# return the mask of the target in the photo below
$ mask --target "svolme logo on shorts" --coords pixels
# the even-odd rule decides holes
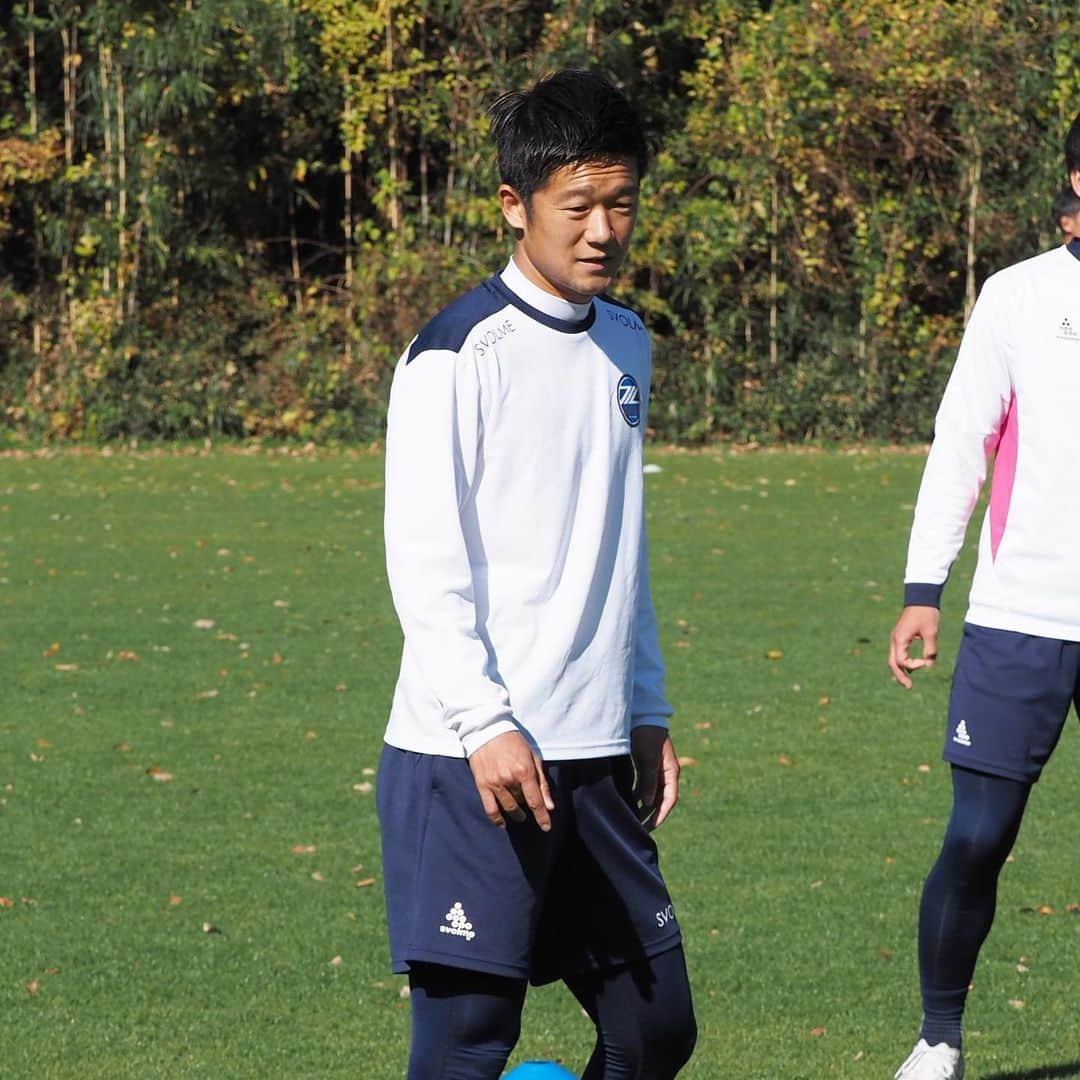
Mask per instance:
[[[966,747],[971,747],[972,744],[965,720],[961,720],[957,726],[953,738],[954,742]]]
[[[445,917],[446,921],[449,925],[441,925],[439,929],[441,933],[465,938],[468,941],[472,941],[476,935],[472,924],[465,913],[461,901],[456,901]]]

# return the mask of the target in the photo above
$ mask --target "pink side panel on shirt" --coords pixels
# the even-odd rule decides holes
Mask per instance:
[[[995,559],[1005,531],[1015,478],[1018,450],[1017,400],[1014,392],[1011,398],[1008,411],[998,436],[990,500],[990,518],[992,555]]]

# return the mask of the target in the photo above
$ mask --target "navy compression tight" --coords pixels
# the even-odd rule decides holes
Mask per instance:
[[[682,948],[673,948],[656,957],[614,971],[568,979],[567,984],[597,1027],[597,1042],[581,1080],[672,1080],[691,1055],[697,1034]],[[527,981],[427,964],[414,964],[411,974],[412,1043],[407,1080],[498,1080],[518,1038]]]
[[[952,766],[954,804],[941,852],[924,885],[919,922],[919,961],[923,1008],[922,1038],[932,1045],[944,1042],[959,1049],[961,1043],[961,1023],[968,990],[979,951],[995,917],[998,875],[1015,841],[1031,789],[1030,784]]]

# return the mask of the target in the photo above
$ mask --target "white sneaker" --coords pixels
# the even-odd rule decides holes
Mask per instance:
[[[920,1039],[911,1053],[895,1074],[894,1080],[962,1080],[965,1070],[964,1059],[961,1051],[942,1042],[932,1047],[924,1039]]]

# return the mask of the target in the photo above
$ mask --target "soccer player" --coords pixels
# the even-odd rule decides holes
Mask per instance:
[[[1080,234],[1080,195],[1073,191],[1072,187],[1067,185],[1057,194],[1052,202],[1051,214],[1055,227],[1061,230],[1064,243],[1068,243]]]
[[[649,831],[663,823],[678,800],[679,766],[667,728],[669,714],[647,565],[642,469],[651,357],[650,337],[636,314],[606,297],[630,245],[647,154],[639,118],[622,94],[598,73],[562,70],[526,91],[506,93],[490,109],[501,180],[497,196],[516,243],[506,268],[447,306],[420,331],[398,363],[392,384],[387,437],[385,530],[389,579],[405,642],[380,765],[378,795],[393,971],[409,973],[412,1026],[408,1079],[496,1080],[517,1041],[527,982],[564,981],[597,1027],[596,1045],[583,1075],[590,1080],[668,1080],[692,1054],[696,1031],[679,927]]]
[[[987,279],[973,311],[936,419],[936,431],[916,505],[905,577],[905,606],[892,633],[889,662],[896,681],[910,689],[912,672],[936,662],[941,593],[985,476],[988,455],[994,454],[992,490],[951,691],[944,757],[952,766],[954,801],[941,852],[925,883],[919,917],[919,955],[923,1016],[919,1042],[895,1076],[904,1080],[958,1080],[964,1073],[961,1033],[963,1011],[977,956],[994,918],[998,875],[1017,835],[1031,788],[1058,741],[1068,709],[1080,692],[1080,450],[1074,404],[1080,397],[1080,241],[1074,241],[1003,270]],[[1071,187],[1080,194],[1080,116],[1076,117],[1064,143]],[[911,655],[915,640],[921,640],[921,656]]]

